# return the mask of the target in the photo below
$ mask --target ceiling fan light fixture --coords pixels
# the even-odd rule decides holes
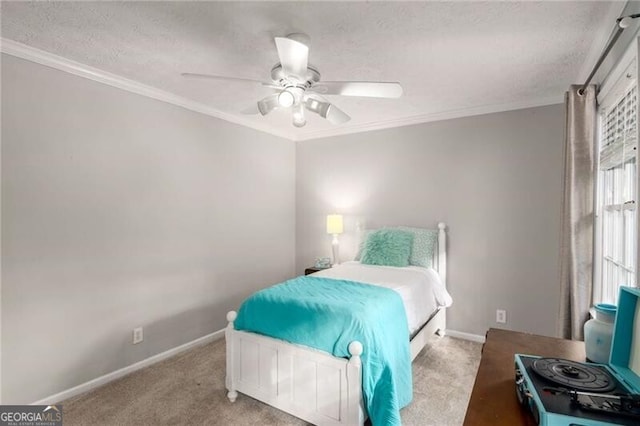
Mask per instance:
[[[265,116],[279,106],[278,98],[280,97],[276,94],[274,94],[264,98],[257,102],[258,111],[259,111],[261,115]]]
[[[321,117],[326,118],[330,105],[329,103],[320,101],[311,97],[307,97],[305,104],[306,108],[315,113],[319,114]]]
[[[289,107],[293,105],[295,101],[295,97],[293,93],[292,93],[288,90],[283,90],[278,96],[278,104],[283,107]]]
[[[292,114],[293,124],[296,127],[302,127],[306,125],[306,120],[302,103],[298,103],[298,104],[294,106]]]

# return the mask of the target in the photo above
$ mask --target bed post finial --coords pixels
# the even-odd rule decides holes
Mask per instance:
[[[443,222],[439,222],[438,224],[438,228],[441,230],[445,230],[446,228],[446,224]]]
[[[226,318],[229,324],[227,325],[230,326],[232,329],[233,327],[233,323],[237,317],[237,312],[235,311],[229,311],[226,316]]]
[[[354,341],[349,344],[348,349],[349,353],[354,357],[360,357],[360,356],[363,352],[363,344],[358,341]]]

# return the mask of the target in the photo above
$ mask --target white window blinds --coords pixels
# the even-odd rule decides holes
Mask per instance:
[[[594,299],[597,302],[616,303],[620,285],[636,285],[636,190],[637,162],[636,158],[637,148],[637,87],[634,83],[619,100],[607,108],[601,108],[601,122],[599,171],[599,211],[602,221],[601,276],[594,289]]]
[[[600,170],[609,170],[622,165],[634,159],[637,147],[636,134],[637,87],[633,86],[623,97],[618,103],[607,111],[602,111],[603,121],[601,140],[600,165]]]

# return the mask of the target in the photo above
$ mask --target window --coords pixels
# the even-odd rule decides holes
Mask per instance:
[[[596,225],[596,255],[593,299],[594,303],[611,303],[616,304],[620,285],[636,286],[637,220],[637,207],[636,203],[637,185],[637,84],[633,73],[625,73],[617,90],[606,96],[599,109],[599,162],[597,180],[598,189],[596,214],[598,218]]]

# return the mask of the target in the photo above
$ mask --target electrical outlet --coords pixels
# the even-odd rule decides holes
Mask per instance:
[[[143,341],[143,329],[142,327],[138,327],[138,328],[133,329],[133,344],[137,344]]]
[[[506,310],[501,309],[497,309],[499,310],[496,310],[496,322],[499,323],[505,324],[507,321],[507,316]]]

